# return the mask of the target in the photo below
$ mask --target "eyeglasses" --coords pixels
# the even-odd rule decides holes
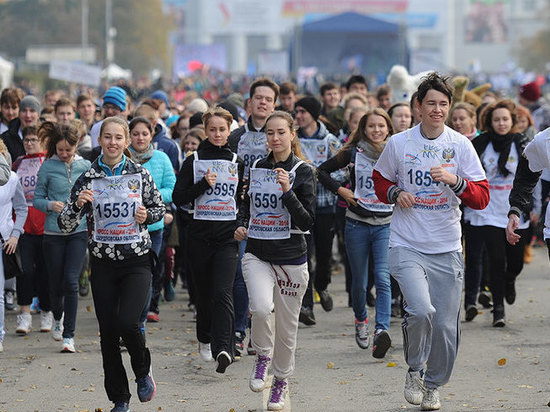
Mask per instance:
[[[23,143],[32,144],[36,143],[40,140],[36,139],[23,139]]]

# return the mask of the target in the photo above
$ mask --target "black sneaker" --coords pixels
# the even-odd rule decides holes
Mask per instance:
[[[465,320],[468,321],[468,322],[473,320],[478,314],[478,310],[476,306],[474,305],[468,305],[467,309],[466,307]]]
[[[225,373],[226,370],[228,366],[232,363],[230,355],[225,351],[221,351],[217,356],[216,358],[217,364],[216,372],[219,373]]]
[[[516,298],[515,281],[507,281],[505,284],[505,299],[507,303],[511,305],[515,302]]]
[[[478,301],[483,307],[487,309],[492,307],[493,306],[491,297],[491,293],[487,290],[481,290],[479,294]]]
[[[115,408],[112,408],[110,412],[130,412],[129,405],[129,403],[127,402],[122,401],[120,402],[115,402],[114,407]]]
[[[300,310],[299,321],[304,324],[308,326],[311,326],[316,324],[315,318],[314,316],[313,309],[308,307],[302,306]]]
[[[379,359],[384,358],[388,350],[391,346],[391,339],[388,332],[385,330],[379,329],[375,331],[373,342],[373,357]]]
[[[506,323],[505,321],[505,317],[504,306],[502,305],[496,305],[493,310],[493,322],[492,326],[495,327],[504,327]]]
[[[330,294],[327,290],[322,290],[324,291],[319,292],[320,302],[322,307],[326,312],[330,312],[333,308],[333,300]]]

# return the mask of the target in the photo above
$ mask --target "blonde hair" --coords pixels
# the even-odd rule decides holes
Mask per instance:
[[[228,127],[230,128],[231,124],[232,124],[233,118],[230,112],[220,107],[215,107],[217,108],[212,108],[207,110],[202,116],[202,120],[205,128],[207,127],[209,121],[214,117],[220,117],[227,122]]]
[[[9,163],[9,153],[7,148],[3,140],[4,139],[0,139],[0,152],[6,159]]]

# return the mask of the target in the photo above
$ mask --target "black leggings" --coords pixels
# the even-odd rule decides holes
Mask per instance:
[[[121,356],[119,343],[121,336],[124,341],[131,359],[131,364],[136,378],[140,378],[148,374],[151,362],[150,353],[145,344],[145,338],[140,329],[140,316],[146,305],[151,282],[151,259],[149,254],[142,256],[117,262],[97,258],[91,255],[91,284],[96,315],[99,325],[101,337],[101,348],[107,396],[113,403],[121,401],[129,402],[130,396],[128,380]]]
[[[489,283],[494,305],[503,305],[505,290],[505,286],[507,282],[513,282],[520,273],[523,268],[524,262],[524,252],[525,246],[530,240],[528,237],[528,229],[522,229],[516,231],[521,237],[519,242],[513,246],[506,241],[505,229],[492,226],[472,226],[471,229],[474,229],[476,235],[483,239],[490,262],[490,283]]]

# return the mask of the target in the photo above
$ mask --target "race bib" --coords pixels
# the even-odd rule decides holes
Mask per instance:
[[[139,225],[135,219],[135,213],[142,204],[141,189],[141,176],[138,174],[130,174],[96,179],[92,179],[93,202],[92,202],[94,222],[94,240],[99,243],[122,244],[137,242],[141,242],[141,237]]]
[[[237,156],[235,153],[232,161],[215,159],[213,160],[202,160],[198,159],[198,155],[195,151],[195,159],[193,164],[194,170],[194,184],[198,183],[205,175],[209,169],[213,173],[217,173],[216,184],[194,200],[194,218],[198,220],[223,221],[228,221],[235,220],[237,211],[236,206],[235,195],[237,190],[239,178],[238,175]]]
[[[251,165],[257,160],[266,157],[267,153],[267,140],[264,132],[249,131],[248,125],[245,125],[245,133],[242,135],[238,144],[237,151],[238,156],[242,158],[244,162],[244,179],[248,178]]]
[[[324,139],[308,139],[300,138],[301,150],[304,156],[312,162],[315,167],[317,167],[327,160],[330,157],[328,143],[329,135]]]
[[[42,157],[35,157],[31,158],[25,158],[21,160],[19,167],[17,171],[17,175],[22,186],[26,201],[28,206],[31,207],[33,206],[33,202],[36,185],[37,178],[37,174],[43,162],[44,158]]]
[[[372,177],[375,161],[370,160],[364,153],[357,151],[355,158],[355,187],[354,196],[361,207],[367,210],[377,212],[392,212],[393,206],[379,201],[375,193],[374,184]]]
[[[250,199],[250,214],[249,225],[247,233],[249,238],[273,240],[286,239],[290,238],[291,234],[291,216],[282,201],[282,197],[283,193],[281,185],[277,182],[278,174],[275,170],[252,167],[250,170],[250,186],[248,192]],[[300,161],[289,172],[290,185],[293,185],[295,178],[295,170],[304,161]]]

